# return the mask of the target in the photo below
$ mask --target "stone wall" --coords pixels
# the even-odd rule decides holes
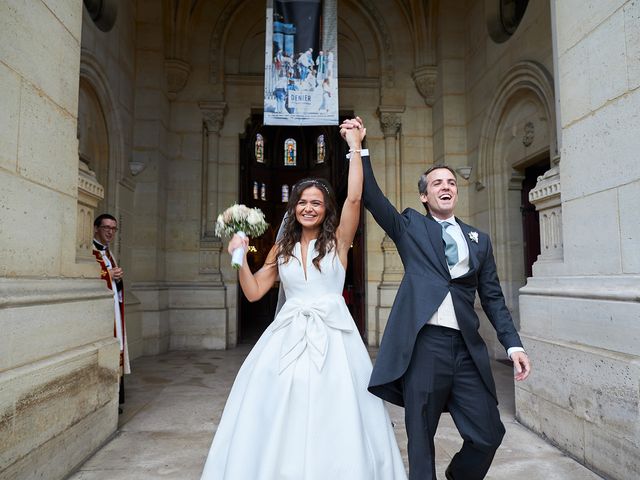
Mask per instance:
[[[97,263],[76,263],[76,226],[78,194],[78,143],[76,137],[82,15],[82,2],[7,1],[0,3],[0,89],[3,93],[0,119],[0,328],[0,477],[15,479],[39,478],[60,479],[89,455],[114,432],[117,424],[118,345],[113,336],[113,305],[110,293],[99,279]]]
[[[640,342],[640,306],[638,299],[640,280],[640,219],[637,207],[640,201],[640,164],[637,159],[640,97],[640,4],[636,1],[594,1],[583,2],[552,2],[559,80],[561,131],[560,179],[562,204],[564,255],[553,269],[540,269],[521,291],[522,327],[525,342],[534,362],[535,371],[532,380],[516,386],[516,402],[520,421],[549,439],[578,460],[608,478],[624,479],[640,477],[640,375],[638,349]]]

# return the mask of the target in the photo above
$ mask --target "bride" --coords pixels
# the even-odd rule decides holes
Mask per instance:
[[[255,301],[263,297],[279,277],[286,300],[241,367],[230,393],[203,471],[202,480],[406,480],[406,475],[388,415],[382,401],[366,391],[372,367],[371,361],[342,296],[348,252],[358,226],[363,178],[360,151],[366,130],[342,129],[342,133],[351,150],[347,197],[339,218],[334,195],[329,185],[323,179],[304,179],[293,187],[281,233],[262,268],[253,275],[245,260],[239,272],[239,283],[248,301]],[[229,243],[229,252],[238,247],[248,248],[248,240],[235,235]]]

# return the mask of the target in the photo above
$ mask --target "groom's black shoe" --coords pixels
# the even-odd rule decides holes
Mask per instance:
[[[452,474],[451,473],[451,467],[450,463],[445,472],[446,479],[449,480],[455,480]]]

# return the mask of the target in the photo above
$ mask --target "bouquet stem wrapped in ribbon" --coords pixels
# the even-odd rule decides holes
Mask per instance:
[[[248,237],[256,237],[261,235],[266,231],[268,224],[262,211],[258,208],[250,208],[241,204],[234,204],[218,216],[216,221],[215,234],[218,236],[226,236],[230,237],[237,234],[243,238]],[[237,269],[243,265],[244,251],[241,247],[235,249],[232,255],[232,266]]]

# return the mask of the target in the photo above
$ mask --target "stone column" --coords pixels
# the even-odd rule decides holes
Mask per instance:
[[[401,128],[401,120],[400,113],[404,112],[404,107],[386,107],[380,106],[378,111],[385,144],[385,194],[388,198],[397,208],[401,208],[400,173],[399,137]],[[376,321],[374,341],[378,346],[384,331],[392,305],[404,272],[403,267],[394,242],[386,234],[381,245],[383,256],[383,265],[382,280],[378,287],[378,296],[376,310]]]
[[[219,212],[218,198],[219,186],[218,164],[220,132],[223,126],[227,107],[225,102],[201,101],[199,106],[203,115],[203,152],[202,175],[202,197],[201,238],[209,240],[215,238],[215,221]]]
[[[222,284],[222,275],[220,269],[220,254],[222,250],[222,244],[220,238],[215,236],[215,221],[219,213],[220,208],[218,200],[219,184],[219,142],[220,132],[224,123],[224,117],[227,110],[226,102],[214,102],[202,101],[199,105],[204,118],[203,125],[202,147],[201,214],[201,234],[200,243],[199,274],[210,276],[210,280]]]
[[[78,223],[78,203],[91,202],[83,194],[100,195],[79,176],[77,126],[83,3],[75,0],[49,8],[50,2],[0,2],[0,43],[7,48],[0,48],[0,90],[3,94],[0,115],[0,331],[0,478],[19,480],[42,478],[54,480],[66,478],[72,469],[94,453],[116,430],[118,422],[118,344],[113,334],[114,300],[100,278],[97,262],[77,262],[79,237],[82,243],[80,258],[86,251],[88,214]]]
[[[400,113],[404,112],[404,107],[395,107],[380,106],[378,112],[380,119],[381,128],[384,136],[385,144],[385,193],[391,202],[399,208],[400,190],[400,173],[399,138],[401,126],[401,120]]]
[[[534,275],[520,291],[521,337],[534,365],[533,375],[526,382],[517,382],[515,390],[517,419],[605,478],[620,480],[640,477],[640,357],[638,347],[640,336],[640,257],[638,246],[640,239],[640,164],[636,156],[640,145],[637,129],[640,104],[640,87],[638,39],[640,35],[640,3],[636,1],[608,2],[584,0],[578,8],[556,0],[550,3],[554,36],[554,62],[559,98],[561,130],[558,134],[562,160],[541,178],[531,195],[541,213],[544,250],[534,268]]]

